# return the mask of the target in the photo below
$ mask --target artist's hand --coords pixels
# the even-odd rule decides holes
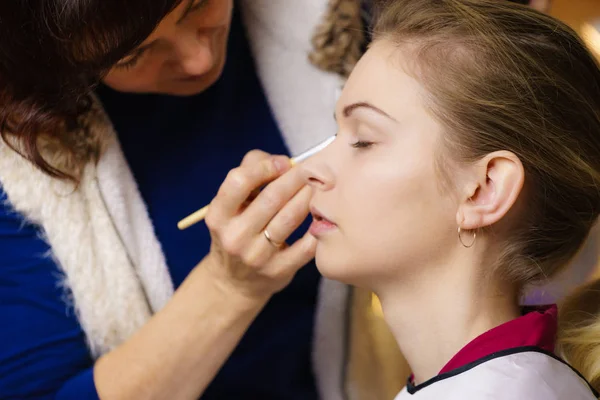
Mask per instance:
[[[246,155],[240,167],[231,170],[210,205],[205,221],[210,231],[212,239],[211,250],[200,266],[210,269],[218,284],[227,289],[251,298],[267,298],[287,285],[299,269],[314,257],[316,242],[312,235],[306,234],[303,238],[288,246],[285,242],[290,234],[301,224],[308,215],[311,192],[309,187],[305,186],[303,178],[298,168],[291,168],[290,159],[283,156],[273,156],[260,151],[252,151]],[[263,185],[267,185],[262,191],[258,192]]]

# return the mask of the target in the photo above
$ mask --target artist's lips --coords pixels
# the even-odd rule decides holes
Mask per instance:
[[[315,207],[311,207],[311,212],[313,219],[312,223],[309,230],[310,234],[318,238],[319,237],[337,228],[337,225],[326,217],[326,216]]]

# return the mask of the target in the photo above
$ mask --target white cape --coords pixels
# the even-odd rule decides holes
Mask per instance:
[[[395,400],[514,400],[596,400],[597,398],[588,384],[577,372],[564,362],[545,353],[533,350],[516,352],[507,352],[508,354],[474,363],[449,373],[441,375],[413,388],[405,387],[398,395]]]

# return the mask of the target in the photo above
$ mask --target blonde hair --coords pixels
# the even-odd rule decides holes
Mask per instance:
[[[584,375],[597,391],[600,386],[600,280],[595,280],[578,289],[562,303],[559,312],[559,321],[558,354],[570,362]]]
[[[581,247],[600,211],[600,69],[597,62],[574,31],[557,20],[527,7],[499,0],[399,0],[387,2],[380,12],[373,39],[389,41],[414,52],[419,67],[417,77],[428,93],[425,100],[431,112],[446,129],[443,146],[444,154],[460,161],[475,161],[494,151],[507,150],[518,156],[525,170],[524,209],[507,238],[500,238],[502,251],[493,271],[519,287],[551,277],[563,268]],[[594,309],[592,318],[560,333],[563,355],[594,384],[600,381],[600,318]],[[587,289],[583,289],[564,308],[566,313],[571,306],[579,306]],[[595,359],[591,362],[589,346],[594,348]]]

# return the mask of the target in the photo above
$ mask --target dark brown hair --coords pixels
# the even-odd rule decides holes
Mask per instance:
[[[39,139],[43,136],[50,140],[69,143],[68,133],[80,128],[77,119],[90,107],[92,90],[111,66],[142,42],[155,28],[162,18],[182,0],[11,0],[0,2],[0,131],[5,141],[20,151],[23,155],[48,174],[62,178],[71,177],[70,172],[59,170],[45,160],[39,151]],[[71,147],[65,143],[67,151]]]
[[[552,277],[569,262],[584,242],[600,211],[600,67],[573,29],[555,19],[524,6],[499,0],[396,0],[388,3],[380,14],[374,39],[390,41],[415,55],[418,68],[414,73],[429,94],[425,100],[432,113],[446,129],[442,154],[458,161],[475,161],[494,151],[507,150],[518,156],[525,168],[524,207],[509,235],[502,239],[502,252],[494,271],[519,286]],[[600,382],[600,362],[589,363],[577,355],[572,344],[565,357],[597,386]],[[600,322],[596,322],[595,336],[600,355]],[[576,347],[581,342],[577,339],[569,341]]]

